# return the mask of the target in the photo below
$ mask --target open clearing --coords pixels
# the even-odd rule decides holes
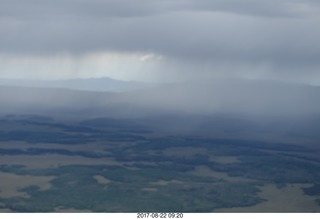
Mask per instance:
[[[18,191],[21,189],[31,186],[38,186],[41,191],[45,190],[50,189],[52,185],[51,186],[50,181],[54,179],[56,177],[44,176],[26,176],[28,175],[21,176],[9,173],[6,173],[0,172],[0,196],[1,198],[22,197],[26,197],[27,195],[26,193]]]
[[[261,190],[262,190],[260,194],[261,198],[266,199],[266,201],[256,205],[249,207],[240,207],[230,208],[218,209],[214,212],[261,212],[259,213],[266,212],[276,212],[280,213],[285,212],[319,212],[319,207],[315,201],[316,197],[307,196],[303,194],[303,188],[312,186],[308,184],[290,184],[282,188],[278,188],[273,184],[267,184],[263,186],[262,185]]]

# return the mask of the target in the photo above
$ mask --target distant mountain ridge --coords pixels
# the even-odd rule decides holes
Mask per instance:
[[[102,92],[72,89],[47,87],[39,87],[17,86],[0,86],[0,103],[2,111],[21,110],[29,108],[35,110],[41,109],[46,110],[64,109],[71,112],[84,110],[82,111],[112,115],[119,115],[123,114],[128,117],[137,115],[160,114],[164,112],[173,112],[176,114],[182,113],[203,115],[222,114],[236,114],[240,116],[267,116],[320,117],[320,87],[304,85],[265,81],[227,80],[221,80],[203,83],[182,83],[160,84],[156,86],[146,87],[133,90],[128,90],[128,92]],[[75,84],[79,85],[78,80]]]
[[[33,87],[44,88],[64,88],[76,90],[96,91],[103,92],[124,92],[142,89],[148,88],[153,85],[146,83],[134,81],[128,81],[118,80],[106,77],[100,78],[75,79],[59,80],[33,80],[11,79],[0,79],[0,85],[9,86]]]

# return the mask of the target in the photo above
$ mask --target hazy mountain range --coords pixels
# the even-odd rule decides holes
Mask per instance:
[[[113,78],[104,77],[102,78],[75,79],[61,80],[39,80],[5,79],[0,79],[0,85],[11,86],[33,87],[50,88],[65,88],[77,90],[98,91],[118,92],[122,92],[140,89],[146,88],[151,86],[153,84],[134,81],[126,81],[111,79]]]
[[[165,132],[174,133],[205,134],[228,137],[249,138],[247,139],[262,138],[272,139],[280,135],[282,140],[288,135],[307,141],[318,142],[320,123],[320,104],[318,100],[320,95],[320,87],[267,81],[227,80],[218,80],[216,81],[162,84],[147,88],[143,86],[127,92],[103,92],[79,90],[73,90],[69,88],[49,88],[13,86],[0,86],[0,115],[6,115],[13,114],[22,115],[26,114],[41,115],[57,117],[69,120],[73,118],[99,118],[133,119],[137,119],[145,125],[150,126],[161,133]]]
[[[2,107],[1,111],[14,111],[24,109],[28,109],[37,111],[42,109],[52,111],[59,109],[74,111],[89,110],[93,112],[112,115],[114,114],[118,115],[133,116],[149,114],[156,114],[165,112],[184,113],[201,115],[222,114],[235,114],[251,116],[279,116],[312,117],[320,115],[320,104],[319,100],[320,92],[320,87],[296,84],[291,84],[267,81],[233,80],[219,80],[207,82],[192,82],[151,85],[146,83],[120,81],[107,78],[100,79],[88,79],[60,81],[1,81],[7,86],[0,86],[0,100]],[[110,92],[96,92],[99,91],[118,91],[118,93]]]

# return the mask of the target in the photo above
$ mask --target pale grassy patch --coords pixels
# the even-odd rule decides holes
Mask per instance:
[[[4,155],[0,157],[0,165],[23,165],[31,169],[41,169],[57,167],[64,165],[111,165],[122,166],[122,164],[113,160],[112,158],[87,158],[79,156],[75,156],[53,155],[39,155],[35,156],[23,155],[18,155],[12,156]]]
[[[231,182],[254,182],[257,180],[249,179],[248,179],[244,177],[234,177],[230,176],[226,173],[212,170],[206,166],[198,166],[194,169],[196,170],[191,171],[191,175],[192,174],[199,176],[212,177],[219,179],[222,179]]]
[[[143,191],[150,192],[155,192],[159,190],[157,188],[153,188],[148,187],[140,189]]]
[[[100,184],[105,184],[103,185],[108,184],[112,181],[100,175],[96,175],[92,177]]]
[[[151,185],[160,186],[165,186],[169,184],[174,183],[180,184],[184,182],[182,182],[177,180],[157,180],[159,181],[151,182],[150,183]]]
[[[320,212],[320,207],[315,201],[316,197],[309,196],[304,194],[302,189],[311,186],[311,184],[289,184],[283,188],[279,188],[274,184],[267,184],[263,186],[262,185],[260,194],[258,195],[262,198],[268,200],[266,201],[250,207],[241,207],[231,208],[217,209],[216,212],[288,212]]]
[[[199,147],[174,147],[170,148],[166,148],[163,152],[164,155],[169,156],[187,156],[185,157],[192,156],[198,154],[207,154],[207,149]]]
[[[61,213],[91,213],[92,211],[84,209],[78,210],[80,209],[68,208],[63,208],[57,207],[59,208],[55,208],[54,212]]]
[[[54,179],[56,177],[50,176],[32,176],[24,175],[22,176],[14,174],[0,172],[0,197],[2,198],[21,197],[27,197],[27,194],[18,190],[21,189],[31,186],[38,186],[40,190],[45,190],[50,189],[52,185],[51,186],[50,181]]]
[[[223,164],[227,164],[240,162],[240,161],[237,157],[231,156],[210,156],[210,159],[208,160]]]

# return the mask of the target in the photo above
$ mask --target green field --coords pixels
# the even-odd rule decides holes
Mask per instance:
[[[302,193],[300,199],[309,198],[314,204],[313,208],[301,208],[301,212],[320,211],[319,197],[320,161],[316,156],[320,152],[315,148],[280,142],[272,142],[180,135],[169,136],[156,134],[148,127],[133,121],[128,122],[104,119],[63,122],[59,120],[29,117],[17,118],[4,117],[0,132],[0,174],[8,178],[6,182],[0,183],[0,211],[27,212],[68,212],[68,210],[94,212],[210,212],[222,209],[246,209],[272,202],[266,186],[271,185],[283,195],[291,185],[303,185],[297,189]],[[19,179],[20,183],[15,185],[15,178]]]

